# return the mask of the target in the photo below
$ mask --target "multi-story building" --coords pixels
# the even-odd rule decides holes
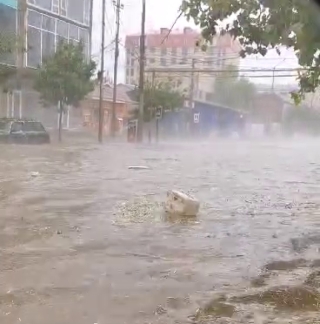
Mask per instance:
[[[152,80],[167,79],[173,82],[173,84],[183,90],[189,91],[191,84],[191,79],[193,78],[194,99],[208,100],[214,89],[214,75],[212,72],[208,73],[199,72],[193,73],[187,71],[179,72],[179,68],[212,69],[220,70],[224,67],[228,65],[238,66],[240,61],[239,52],[240,50],[239,43],[228,34],[213,38],[212,44],[208,46],[206,51],[203,51],[199,45],[201,41],[201,37],[200,33],[186,26],[182,32],[171,32],[166,28],[161,28],[160,32],[147,34],[145,39],[146,49],[146,80]],[[128,35],[125,42],[126,52],[126,84],[138,84],[139,76],[139,53],[140,35]]]
[[[19,70],[24,72],[19,74],[19,84],[15,84],[9,92],[2,95],[0,106],[5,107],[5,114],[9,116],[22,116],[40,117],[33,110],[39,105],[37,96],[32,90],[32,86],[30,80],[26,77],[22,78],[21,75],[28,75],[41,64],[46,57],[53,54],[60,41],[83,42],[86,54],[89,58],[90,53],[92,18],[92,0],[0,0],[0,30],[6,32],[15,32],[19,40],[23,43],[26,50],[20,51],[4,59],[0,63],[15,65]]]

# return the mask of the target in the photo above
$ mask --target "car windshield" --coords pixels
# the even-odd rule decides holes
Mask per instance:
[[[22,130],[25,132],[43,132],[45,131],[44,128],[41,123],[37,122],[25,122],[22,127]]]

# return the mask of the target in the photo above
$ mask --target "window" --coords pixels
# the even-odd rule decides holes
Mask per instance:
[[[27,132],[45,132],[45,130],[41,123],[37,122],[26,122],[22,124],[22,131]]]
[[[167,54],[167,49],[166,48],[162,48],[161,51],[161,56],[166,56]]]
[[[188,48],[184,47],[183,49],[182,47],[182,55],[184,56],[188,56]]]
[[[52,0],[52,11],[55,13],[59,14],[59,0]]]
[[[155,58],[150,58],[149,61],[150,64],[154,64],[155,62]]]
[[[56,48],[59,44],[63,43],[68,42],[68,39],[62,36],[56,35]]]
[[[47,31],[54,32],[55,32],[56,19],[54,18],[48,17],[50,16],[43,15],[42,22],[42,29]]]
[[[60,0],[60,14],[64,16],[67,16],[67,0]]]
[[[85,43],[84,45],[84,49],[86,57],[89,59],[90,57],[90,53],[91,55],[90,50],[90,44],[89,43]]]
[[[177,50],[176,48],[172,48],[171,54],[172,52],[171,63],[173,64],[177,64]]]
[[[162,66],[166,66],[166,59],[165,58],[161,58],[160,61],[160,65]]]
[[[61,20],[58,20],[57,23],[57,33],[59,36],[63,36],[64,38],[68,39],[68,23],[65,22]]]
[[[90,22],[90,0],[84,0],[84,23],[89,26]]]
[[[51,5],[51,0],[28,0],[28,3],[33,4],[37,6],[50,11],[52,10]]]
[[[132,68],[130,72],[131,76],[134,76],[134,69]]]
[[[28,25],[31,26],[39,28],[41,28],[42,24],[42,14],[41,14],[37,12],[32,10],[28,10]]]
[[[66,4],[67,8],[66,7],[67,17],[78,22],[84,23],[84,10],[85,6],[84,2],[88,0],[68,0]],[[66,0],[62,0],[60,1],[64,1]]]
[[[46,59],[48,57],[52,55],[55,51],[55,34],[49,32],[43,31],[42,32],[42,61]]]
[[[89,31],[86,29],[80,29],[80,40],[84,43],[89,43]]]
[[[69,38],[75,40],[79,41],[79,28],[77,26],[70,24],[69,27]],[[85,42],[85,40],[82,41]]]
[[[27,39],[28,43],[27,60],[27,66],[32,67],[37,67],[40,63],[41,65],[41,31],[38,29],[32,27],[28,27],[28,35]]]

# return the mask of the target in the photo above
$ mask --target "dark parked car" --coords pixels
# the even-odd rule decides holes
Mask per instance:
[[[50,137],[46,130],[40,122],[32,120],[16,119],[0,118],[0,143],[5,143],[28,144],[41,144],[50,143]]]

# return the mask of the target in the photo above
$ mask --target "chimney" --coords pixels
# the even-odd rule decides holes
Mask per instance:
[[[167,28],[160,28],[160,34],[163,35],[164,35],[169,33],[169,29]]]

